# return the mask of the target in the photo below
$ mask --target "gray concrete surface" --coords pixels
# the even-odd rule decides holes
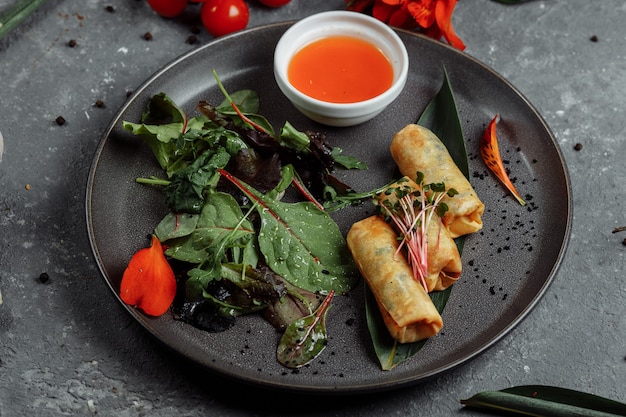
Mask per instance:
[[[525,321],[505,338],[476,359],[426,383],[396,391],[350,398],[278,396],[203,373],[160,346],[116,303],[98,273],[87,239],[84,208],[85,188],[90,163],[101,134],[130,92],[164,64],[211,39],[207,32],[196,33],[197,43],[187,43],[198,8],[192,8],[183,18],[167,20],[154,15],[144,1],[51,0],[0,43],[0,131],[5,143],[0,165],[0,393],[0,416],[275,416],[441,416],[482,414],[462,410],[459,400],[480,391],[526,384],[558,385],[626,401],[626,301],[624,233],[612,233],[613,228],[626,225],[626,29],[626,5],[623,1],[543,0],[508,6],[485,0],[460,0],[453,19],[457,32],[468,45],[466,52],[500,72],[534,104],[553,130],[567,162],[573,189],[573,224],[569,247],[553,285]],[[293,0],[287,7],[270,11],[252,3],[250,26],[300,18],[316,11],[344,7],[343,1]],[[54,123],[58,115],[66,118],[63,127]],[[150,42],[142,37],[147,31],[154,35]],[[44,284],[39,277],[45,272],[50,278]],[[0,0],[0,11],[12,2]]]

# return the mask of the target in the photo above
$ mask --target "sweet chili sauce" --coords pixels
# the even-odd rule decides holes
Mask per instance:
[[[386,91],[392,85],[394,73],[391,63],[381,50],[369,42],[351,36],[331,36],[313,42],[305,46],[294,55],[288,67],[288,79],[294,87],[303,93],[313,98],[328,102],[341,103],[349,103],[362,101],[370,99]]]

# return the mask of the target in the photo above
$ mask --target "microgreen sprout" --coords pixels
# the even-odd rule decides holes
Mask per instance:
[[[407,260],[412,269],[413,275],[423,286],[428,293],[428,287],[426,281],[428,274],[428,262],[427,251],[428,247],[427,236],[428,226],[434,216],[443,217],[449,208],[442,200],[446,195],[452,197],[458,193],[454,188],[446,190],[444,182],[424,184],[424,174],[417,171],[416,182],[412,181],[406,177],[399,180],[392,186],[377,195],[377,199],[382,211],[391,221],[399,232],[400,243],[396,252],[396,256],[404,246],[407,252]]]

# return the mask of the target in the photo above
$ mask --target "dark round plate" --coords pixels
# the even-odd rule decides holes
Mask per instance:
[[[212,335],[175,320],[169,313],[154,319],[124,305],[131,315],[159,340],[183,356],[212,371],[247,382],[303,392],[352,393],[391,389],[422,381],[476,357],[510,331],[528,314],[549,286],[562,259],[569,234],[571,214],[571,194],[567,171],[554,137],[537,111],[513,86],[480,62],[439,42],[412,33],[398,32],[409,50],[410,75],[402,95],[378,117],[357,127],[331,128],[315,124],[299,114],[281,94],[274,81],[272,67],[274,45],[291,23],[283,23],[252,29],[213,41],[176,59],[148,79],[124,105],[108,127],[97,150],[89,176],[86,201],[88,234],[98,267],[116,298],[123,270],[134,252],[147,244],[146,235],[151,233],[166,211],[160,191],[134,183],[138,176],[161,175],[157,164],[143,141],[120,128],[123,120],[138,122],[150,96],[164,91],[189,114],[195,114],[195,104],[204,99],[217,104],[223,99],[210,70],[214,68],[228,91],[250,88],[260,93],[262,113],[278,128],[287,120],[301,130],[310,129],[326,132],[331,144],[368,163],[368,171],[338,173],[356,190],[366,191],[387,183],[395,174],[395,165],[387,149],[394,132],[415,121],[442,84],[444,65],[456,96],[470,160],[471,182],[486,205],[483,231],[467,238],[463,255],[464,273],[454,287],[443,316],[445,324],[443,332],[429,341],[416,356],[390,371],[382,371],[374,354],[365,321],[362,284],[345,297],[336,297],[328,318],[329,346],[312,364],[294,372],[280,366],[274,357],[280,335],[259,316],[244,317],[229,331]],[[488,122],[498,112],[502,118],[498,126],[501,152],[519,191],[527,198],[528,206],[522,208],[486,170],[478,154],[478,142]],[[372,213],[370,206],[344,210],[335,217],[344,233],[354,221]]]

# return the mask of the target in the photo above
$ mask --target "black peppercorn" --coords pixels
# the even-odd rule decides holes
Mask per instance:
[[[55,120],[57,124],[57,125],[61,126],[65,124],[66,120],[61,116],[58,116]]]
[[[42,283],[45,283],[49,281],[49,276],[46,272],[42,272],[39,277],[39,281]]]

